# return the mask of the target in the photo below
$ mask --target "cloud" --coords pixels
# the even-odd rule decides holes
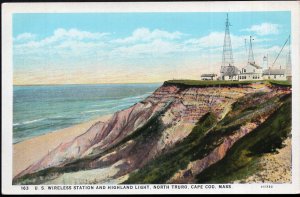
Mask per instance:
[[[112,58],[118,57],[117,59],[125,61],[132,59],[136,59],[151,58],[152,62],[156,60],[162,60],[164,58],[171,60],[170,58],[177,59],[187,59],[191,58],[196,57],[202,58],[203,62],[208,62],[212,63],[221,61],[222,52],[223,48],[224,36],[224,32],[212,32],[209,34],[198,38],[180,39],[155,39],[145,42],[141,40],[138,43],[137,39],[131,43],[119,43],[113,46],[110,56]],[[233,51],[234,58],[242,61],[247,58],[247,54],[245,46],[245,38],[247,41],[247,48],[249,43],[249,35],[237,35],[231,34],[231,39]],[[254,36],[254,50],[261,48],[259,45],[269,39],[261,38]]]
[[[192,38],[184,41],[184,45],[183,49],[187,52],[186,55],[192,52],[201,58],[201,62],[209,63],[213,65],[217,63],[221,64],[222,59],[222,54],[224,39],[224,32],[212,32],[207,35],[197,38]],[[244,66],[244,63],[247,62],[248,54],[246,50],[249,46],[249,35],[242,35],[230,34],[232,47],[233,55],[235,66],[240,67]],[[253,42],[253,49],[256,62],[260,64],[262,63],[262,59],[264,55],[269,54],[271,60],[274,55],[278,53],[278,46],[267,47],[263,45],[271,40],[268,38],[262,38],[258,36],[253,36],[254,41]],[[245,48],[245,38],[246,40],[246,46]]]
[[[86,31],[81,31],[77,29],[70,29],[68,30],[61,28],[54,30],[54,35],[51,37],[47,39],[50,40],[55,40],[65,38],[80,40],[87,39],[99,39],[104,37],[105,36],[109,35],[109,33],[97,33],[99,32],[94,33]]]
[[[155,29],[151,31],[147,28],[138,28],[132,32],[131,36],[123,38],[111,38],[109,33],[81,31],[77,29],[67,29],[59,28],[54,31],[53,34],[45,38],[38,40],[28,40],[27,42],[17,43],[14,44],[14,53],[18,59],[19,58],[32,59],[32,54],[36,59],[41,58],[46,58],[50,59],[55,56],[58,59],[65,59],[65,61],[73,61],[67,59],[69,58],[82,60],[90,57],[98,61],[102,60],[115,59],[126,58],[127,60],[131,58],[156,57],[161,57],[176,52],[182,51],[180,44],[176,41],[181,38],[184,34],[178,31],[172,32],[164,31],[159,29]]]
[[[114,40],[113,42],[118,43],[128,43],[141,42],[145,42],[159,39],[163,39],[172,40],[181,38],[184,34],[178,31],[172,32],[170,32],[158,29],[155,29],[152,31],[147,28],[139,28],[135,30],[134,31],[131,36],[125,38],[119,39]]]
[[[37,39],[38,37],[30,33],[22,35],[18,35],[15,39],[24,40],[21,42],[14,42],[14,69],[18,70],[27,69],[35,69],[40,68],[50,70],[64,69],[70,71],[79,69],[86,70],[90,69],[93,72],[96,68],[107,75],[120,72],[125,69],[125,71],[130,65],[135,72],[145,72],[137,70],[142,65],[141,69],[161,67],[167,74],[168,70],[164,70],[167,67],[182,67],[183,64],[188,65],[192,62],[195,64],[195,71],[197,66],[208,65],[213,67],[220,65],[222,60],[222,53],[224,38],[224,32],[212,32],[201,37],[195,37],[176,31],[172,32],[158,29],[151,30],[147,28],[139,28],[133,31],[129,37],[118,37],[118,35],[104,32],[93,32],[83,31],[76,29],[68,29],[58,28],[50,36],[43,38]],[[247,61],[247,54],[245,48],[245,39],[249,40],[249,35],[241,35],[231,34],[231,38],[234,60],[239,67],[239,62],[243,63]],[[258,36],[254,36],[254,52],[264,51],[265,46],[261,45],[265,43],[266,39]],[[256,60],[260,60],[262,57],[254,55]],[[182,73],[179,68],[178,73]]]
[[[224,32],[211,32],[211,33],[205,36],[198,38],[194,38],[184,41],[185,47],[186,48],[197,50],[201,49],[206,50],[213,50],[213,51],[222,49],[223,48],[224,38]],[[247,42],[248,45],[249,41],[249,36],[251,35],[238,35],[230,34],[231,42],[233,50],[234,49],[242,48],[242,46],[245,50],[245,38]],[[253,39],[255,40],[254,42],[258,43],[266,41],[268,39],[262,39],[254,36]]]
[[[265,35],[277,34],[279,33],[279,29],[280,25],[276,24],[268,23],[263,23],[259,25],[254,25],[249,28],[243,29],[240,31],[244,31],[253,32],[258,35],[264,36]]]
[[[95,64],[92,62],[115,62],[120,63],[128,61],[134,63],[137,61],[143,62],[145,58],[154,62],[163,61],[164,58],[170,60],[170,58],[177,59],[190,58],[194,56],[205,58],[205,62],[208,58],[218,59],[222,52],[224,37],[224,32],[212,32],[209,34],[198,38],[182,37],[186,34],[177,31],[171,32],[155,29],[151,31],[147,28],[139,28],[133,31],[131,36],[123,38],[111,38],[109,33],[83,31],[76,29],[67,29],[59,28],[54,31],[52,35],[39,40],[28,40],[27,42],[17,43],[14,44],[14,57],[16,57],[16,63],[27,64],[37,64],[46,61],[59,64],[59,62],[64,62],[69,65],[72,64]],[[244,40],[248,35],[237,36],[232,34],[231,38],[234,56],[237,50],[244,51]],[[256,42],[261,41],[258,38]]]
[[[71,68],[77,65],[80,66],[84,65],[87,66],[92,66],[95,62],[104,60],[109,49],[109,45],[105,41],[109,35],[109,33],[101,32],[93,32],[83,31],[76,29],[66,29],[60,28],[55,30],[52,34],[46,37],[32,40],[28,39],[21,42],[14,42],[13,46],[14,68],[16,69],[44,67],[48,69],[52,64],[56,69],[62,67],[61,65],[65,65],[66,68]]]
[[[103,38],[108,35],[110,34],[108,33],[100,33],[98,32],[94,33],[85,31],[81,31],[77,29],[71,29],[67,30],[62,28],[59,28],[54,31],[52,35],[40,40],[36,40],[28,39],[29,37],[33,37],[34,35],[27,33],[18,35],[16,39],[22,39],[27,38],[27,42],[21,43],[23,44],[16,45],[16,47],[29,48],[38,48],[51,45],[55,45],[60,44],[66,41],[74,40],[78,41],[95,40],[99,40]]]
[[[211,32],[211,33],[205,36],[198,38],[188,39],[190,40],[185,41],[185,44],[190,45],[194,45],[203,48],[214,47],[218,47],[223,45],[224,35],[224,33],[220,32]]]
[[[26,33],[19,34],[18,36],[13,39],[15,42],[19,42],[33,40],[36,38],[36,35],[31,33],[26,32]]]

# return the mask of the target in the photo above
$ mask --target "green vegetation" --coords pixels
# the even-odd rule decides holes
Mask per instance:
[[[206,169],[196,177],[199,183],[226,183],[245,178],[258,170],[256,162],[258,158],[264,154],[264,153],[275,152],[277,148],[282,148],[282,143],[291,132],[291,96],[289,96],[284,98],[283,105],[275,112],[262,124],[250,133],[248,134],[236,143],[234,145],[228,152],[224,158],[220,161]]]
[[[172,149],[166,153],[159,156],[134,173],[132,173],[127,181],[125,181],[126,184],[135,183],[141,183],[139,184],[148,183],[165,183],[174,173],[180,169],[184,169],[188,164],[192,157],[195,149],[207,131],[212,128],[216,121],[216,117],[212,114],[208,113],[201,118],[193,129],[189,136],[182,141],[175,145],[173,149]]]
[[[186,87],[186,86],[205,87],[237,87],[254,83],[263,83],[272,85],[277,86],[291,86],[291,82],[287,81],[266,80],[250,81],[233,81],[217,80],[213,81],[207,80],[169,80],[165,82],[164,85],[176,85]]]
[[[248,97],[243,98],[244,104],[234,108],[229,114],[212,129],[203,139],[198,145],[196,149],[191,151],[193,151],[193,156],[191,160],[192,161],[196,160],[201,159],[207,155],[223,142],[224,138],[233,134],[239,130],[241,126],[245,125],[249,122],[255,122],[267,113],[272,113],[272,111],[278,104],[274,99],[273,103],[268,100],[260,104],[261,108],[257,108],[253,109],[246,106],[251,106],[250,103],[252,103],[253,97],[246,96]]]
[[[259,157],[265,153],[273,152],[282,147],[282,143],[291,130],[291,95],[277,96],[269,98],[270,94],[263,92],[258,93],[248,94],[237,101],[232,105],[232,110],[226,115],[224,119],[218,122],[214,114],[208,113],[201,117],[190,134],[172,147],[147,163],[146,165],[130,174],[129,179],[123,183],[142,183],[164,183],[172,177],[177,172],[181,169],[185,169],[190,162],[204,158],[223,142],[226,137],[231,135],[238,131],[240,127],[249,122],[255,122],[267,114],[271,114],[267,120],[254,130],[236,142],[223,159],[209,167],[195,177],[199,183],[226,183],[244,178],[252,174],[258,169],[256,162]],[[48,168],[32,174],[28,174],[15,180],[13,180],[14,184],[40,184],[58,177],[63,173],[91,169],[90,163],[113,151],[117,151],[123,148],[128,141],[134,140],[134,147],[130,150],[129,154],[134,155],[140,155],[141,152],[150,147],[160,138],[162,131],[169,125],[163,125],[160,118],[170,106],[171,100],[161,111],[157,113],[144,125],[104,152],[96,151],[84,158],[76,160],[61,167],[56,167]],[[186,80],[172,80],[164,83],[164,85],[175,84],[180,87],[184,88],[193,86],[198,87],[219,86],[240,86],[247,85],[254,82],[224,81],[208,81]],[[290,86],[288,82],[274,81],[260,81],[256,83],[265,83],[273,86],[286,87]],[[114,162],[101,164],[101,167],[108,166]]]
[[[272,85],[283,86],[291,86],[292,85],[290,81],[281,81],[269,80],[271,81],[266,81],[268,82]]]
[[[229,86],[233,87],[243,85],[248,85],[252,83],[252,81],[230,81],[218,80],[214,81],[206,80],[169,80],[165,82],[164,81],[164,85],[170,85],[187,86],[205,87],[213,87],[218,86],[222,87],[225,86]]]
[[[249,122],[254,122],[266,113],[271,113],[279,105],[280,99],[276,97],[271,99],[261,99],[266,93],[254,93],[247,96],[238,101],[233,110],[225,117],[224,121],[217,123],[213,123],[215,118],[211,118],[212,114],[208,114],[199,120],[192,132],[182,141],[176,144],[167,152],[159,156],[134,173],[130,174],[129,179],[124,183],[164,183],[172,177],[178,170],[186,168],[189,162],[203,158],[207,155],[223,142],[224,138],[231,135],[239,129],[243,125]],[[254,99],[263,100],[257,103],[258,108],[250,108]],[[241,157],[248,154],[249,150],[242,149]],[[246,165],[245,168],[249,170],[254,167],[252,165]],[[249,160],[239,161],[236,163],[245,162]],[[220,171],[222,171],[222,165],[220,165]],[[262,147],[259,143],[257,146],[261,148]],[[260,139],[265,139],[265,135]],[[273,142],[275,138],[271,138]],[[273,120],[269,120],[268,125],[269,123]]]
[[[252,116],[251,115],[254,111],[262,109],[266,107],[267,106],[273,106],[275,107],[277,102],[280,101],[280,97],[274,97],[267,99],[263,97],[268,96],[266,92],[257,92],[255,93],[247,94],[247,95],[241,98],[234,103],[232,105],[232,110],[228,113],[224,119],[220,121],[219,125],[224,125],[232,123],[237,120],[241,119],[243,117],[247,117],[248,115]]]

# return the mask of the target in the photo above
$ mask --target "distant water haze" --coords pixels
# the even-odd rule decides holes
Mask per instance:
[[[160,83],[156,83],[154,84],[108,84],[86,85],[70,85],[24,86],[14,86],[13,93],[13,142],[15,143],[50,132],[90,120],[103,115],[111,114],[117,111],[125,109],[144,99],[162,84]]]

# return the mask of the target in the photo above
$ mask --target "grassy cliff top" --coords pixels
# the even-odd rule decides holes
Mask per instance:
[[[254,83],[262,83],[279,86],[291,86],[291,82],[287,81],[281,81],[269,80],[251,81],[231,81],[217,80],[213,81],[207,80],[169,80],[164,82],[164,85],[175,85],[190,86],[205,87],[224,86],[233,86],[248,85]]]

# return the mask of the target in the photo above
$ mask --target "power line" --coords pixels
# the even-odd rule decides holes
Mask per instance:
[[[272,65],[272,67],[273,67],[277,60],[282,51],[286,44],[290,39],[290,35],[287,40],[285,42],[277,56],[275,60]]]

